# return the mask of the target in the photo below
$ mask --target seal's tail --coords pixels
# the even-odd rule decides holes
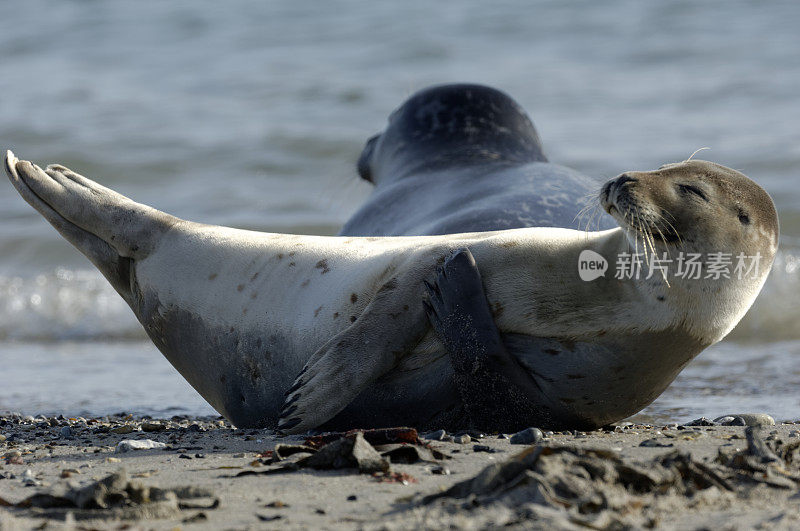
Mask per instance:
[[[41,214],[63,236],[94,263],[126,300],[130,292],[130,261],[145,258],[153,248],[159,236],[178,220],[172,216],[135,202],[60,165],[52,165],[43,170],[27,161],[17,159],[12,152],[8,150],[5,160],[5,169],[12,183],[23,198]]]

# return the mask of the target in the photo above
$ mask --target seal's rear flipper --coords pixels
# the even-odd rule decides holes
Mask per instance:
[[[429,299],[425,306],[430,322],[447,349],[456,377],[456,381],[470,420],[480,429],[495,429],[513,419],[501,419],[503,409],[510,409],[509,417],[518,416],[525,408],[525,396],[540,392],[535,382],[521,365],[506,349],[492,315],[476,262],[468,249],[461,249],[449,257],[440,269],[436,282],[432,284],[426,283]]]
[[[58,232],[90,259],[128,303],[130,296],[130,270],[131,260],[145,258],[156,241],[155,233],[164,231],[178,220],[174,217],[137,203],[62,166],[49,166],[45,171],[27,161],[17,159],[12,152],[8,150],[4,163],[6,171],[12,183],[22,197],[51,223]]]

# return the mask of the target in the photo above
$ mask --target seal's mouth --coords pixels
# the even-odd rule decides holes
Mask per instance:
[[[657,241],[669,244],[679,243],[681,239],[680,235],[671,221],[672,217],[669,213],[637,195],[635,189],[638,179],[627,174],[623,174],[607,183],[601,189],[599,200],[602,208],[616,220],[623,229],[634,232],[637,238],[641,236],[645,242],[650,243]]]

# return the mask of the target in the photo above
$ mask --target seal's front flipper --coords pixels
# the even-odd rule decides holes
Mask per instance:
[[[415,268],[399,278],[392,278],[383,285],[353,324],[330,340],[314,354],[286,393],[286,397],[277,428],[286,433],[301,433],[325,423],[342,410],[365,389],[378,378],[393,368],[402,356],[412,350],[428,329],[427,318],[420,302],[424,295],[423,278],[433,273],[434,263],[426,268]]]
[[[500,333],[494,321],[475,260],[468,249],[461,249],[453,254],[443,265],[434,284],[426,283],[430,300],[425,305],[429,319],[436,332],[445,345],[458,381],[459,388],[468,410],[474,414],[483,409],[474,403],[478,396],[485,396],[489,391],[488,387],[512,383],[522,395],[538,392],[538,388],[527,372],[507,350],[503,343]]]
[[[479,271],[471,252],[467,249],[461,249],[450,256],[440,268],[436,282],[432,284],[425,282],[428,292],[429,298],[425,305],[430,322],[447,349],[454,369],[458,374],[474,374],[480,370],[484,370],[491,357],[505,357],[504,348],[499,331],[494,322],[484,291]]]

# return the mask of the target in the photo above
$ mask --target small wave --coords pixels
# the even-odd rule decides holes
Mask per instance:
[[[128,306],[99,273],[88,270],[58,269],[52,272],[40,274],[31,278],[12,276],[0,276],[0,339],[22,341],[51,341],[77,339],[118,340],[142,339],[146,335]]]

